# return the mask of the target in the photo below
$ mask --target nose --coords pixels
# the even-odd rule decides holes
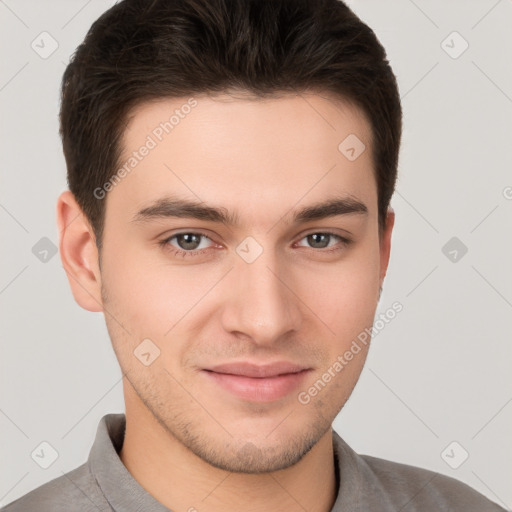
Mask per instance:
[[[274,344],[288,334],[300,329],[302,318],[299,298],[295,295],[289,272],[284,272],[275,255],[269,250],[265,250],[253,263],[248,263],[241,258],[237,258],[226,285],[229,289],[228,298],[224,303],[222,318],[223,329],[232,334],[244,335],[250,338],[253,343],[261,346]]]

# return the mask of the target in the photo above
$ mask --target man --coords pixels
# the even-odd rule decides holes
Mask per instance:
[[[4,507],[5,511],[237,511],[246,509],[268,511],[497,511],[502,509],[461,482],[429,471],[356,454],[332,429],[332,422],[350,396],[362,370],[370,342],[362,335],[371,328],[389,259],[394,213],[389,206],[395,185],[401,132],[401,108],[395,79],[375,34],[340,1],[125,0],[115,5],[95,22],[63,76],[61,127],[70,190],[60,194],[57,207],[61,256],[76,302],[89,311],[103,312],[123,377],[126,415],[110,414],[102,419],[87,463]]]

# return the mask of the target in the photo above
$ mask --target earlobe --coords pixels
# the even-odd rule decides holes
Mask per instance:
[[[391,247],[391,238],[395,220],[395,214],[393,209],[389,206],[386,219],[384,231],[382,234],[380,242],[380,285],[382,288],[383,283],[387,270],[389,262]]]
[[[59,195],[57,202],[57,221],[59,232],[59,250],[62,263],[67,275],[74,298],[81,307],[92,312],[99,312],[103,311],[101,295],[101,276],[98,264],[98,253],[93,230],[82,211],[71,191],[67,190]]]

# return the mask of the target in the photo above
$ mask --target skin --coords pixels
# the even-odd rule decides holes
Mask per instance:
[[[336,497],[337,487],[334,470],[331,425],[353,390],[365,362],[367,346],[305,406],[296,399],[299,392],[308,389],[349,347],[360,332],[371,327],[389,259],[394,213],[390,208],[384,230],[379,237],[376,186],[371,155],[371,131],[365,116],[356,107],[324,94],[307,93],[256,101],[239,95],[195,96],[198,105],[127,175],[107,195],[104,237],[100,263],[93,231],[69,190],[60,195],[57,208],[61,257],[76,302],[88,311],[104,312],[109,334],[122,371],[127,427],[120,458],[137,481],[162,504],[176,511],[237,511],[248,507],[255,511],[330,511]],[[240,360],[261,364],[280,360],[301,364],[311,369],[298,388],[281,399],[265,402],[245,400],[214,384],[201,370],[210,365]],[[231,227],[214,221],[171,217],[135,223],[132,219],[141,208],[168,194],[237,212],[241,224]],[[173,98],[140,105],[133,111],[124,138],[124,157],[141,146],[154,128],[189,98]],[[295,225],[291,221],[295,210],[335,196],[349,196],[366,204],[368,213],[345,214]],[[192,233],[205,232],[195,256],[173,255],[172,249],[193,250],[178,236],[159,246],[159,242],[176,233]],[[337,147],[350,134],[356,134],[367,148],[355,161],[349,161]],[[161,354],[147,367],[133,353],[139,344],[149,337]],[[250,235],[264,251],[250,264],[235,250]],[[346,247],[334,236],[322,245],[306,235],[327,232],[353,240]]]

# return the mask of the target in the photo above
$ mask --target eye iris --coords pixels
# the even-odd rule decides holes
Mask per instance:
[[[200,244],[201,235],[187,233],[183,234],[177,235],[177,238],[179,246],[184,249],[195,250]]]
[[[312,247],[319,248],[324,248],[328,246],[330,235],[321,233],[313,233],[315,234],[308,235],[308,242]],[[320,246],[314,244],[317,244],[320,243]],[[322,239],[324,240],[319,240]]]

